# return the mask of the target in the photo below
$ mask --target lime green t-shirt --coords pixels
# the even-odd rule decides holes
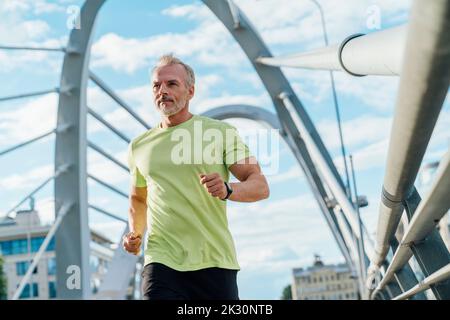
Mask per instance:
[[[155,127],[133,139],[128,148],[128,160],[132,185],[139,187],[147,187],[148,222],[147,245],[145,252],[145,265],[155,261],[179,271],[191,271],[211,267],[218,267],[239,270],[234,243],[228,225],[226,210],[226,202],[210,195],[200,181],[199,174],[219,173],[224,181],[229,181],[229,166],[250,156],[249,149],[239,136],[235,127],[225,122],[197,115],[193,115],[190,119],[178,125],[167,128]]]

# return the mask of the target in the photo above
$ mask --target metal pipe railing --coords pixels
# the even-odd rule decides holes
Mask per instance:
[[[64,52],[67,50],[63,47],[57,48],[39,47],[21,46],[6,46],[2,45],[1,44],[0,49],[5,50],[21,50],[40,51],[51,51]]]
[[[406,299],[418,293],[428,289],[433,285],[446,280],[450,278],[450,264],[447,265],[436,271],[432,274],[420,282],[412,288],[398,296],[393,298],[393,300],[401,300]]]
[[[442,216],[446,214],[450,207],[450,198],[448,195],[450,188],[450,152],[449,150],[442,160],[437,170],[435,179],[426,197],[420,203],[405,233],[401,242],[393,256],[390,264],[382,280],[377,287],[374,295],[393,279],[395,272],[402,268],[406,264],[413,254],[410,248],[412,244],[420,242],[435,228]]]
[[[128,173],[129,171],[128,167],[121,162],[110,155],[105,151],[92,142],[88,141],[88,147],[89,147],[93,149],[105,157],[110,160]]]
[[[353,163],[353,158],[351,154],[349,157],[353,183],[355,198],[355,206],[358,217],[359,227],[359,231],[361,236],[358,242],[359,257],[359,261],[361,270],[361,278],[362,276],[361,283],[363,284],[363,288],[365,288],[365,278],[367,270],[366,269],[366,258],[364,252],[364,236],[362,226],[363,222],[362,222],[359,208],[358,199],[358,193],[357,188],[354,168]],[[363,299],[366,299],[366,296],[362,289],[361,295],[362,293]]]
[[[96,112],[90,108],[88,106],[87,110],[89,114],[90,114],[96,119],[108,128],[113,132],[119,137],[123,140],[128,143],[130,143],[131,140],[123,134],[122,133],[121,131],[117,129],[108,122]]]
[[[383,262],[388,252],[390,240],[394,235],[404,208],[402,202],[413,192],[413,184],[417,174],[448,89],[450,78],[450,50],[448,50],[448,30],[450,30],[450,21],[449,17],[450,3],[446,0],[427,1],[417,0],[413,4],[408,32],[404,61],[396,104],[394,120],[392,126],[389,148],[377,229],[377,243],[374,256],[371,257],[372,262],[369,268],[368,285],[371,286],[372,275]]]
[[[359,252],[355,240],[354,234],[347,222],[343,213],[338,207],[334,211],[338,227],[341,231],[342,236],[345,242],[345,243],[349,250],[353,261],[352,265],[350,266],[353,272],[357,273],[359,275],[359,279],[361,279],[360,269],[358,268]]]
[[[278,66],[320,70],[343,71],[355,76],[370,75],[400,75],[407,26],[399,26],[393,28],[371,33],[366,35],[359,34],[353,35],[343,40],[341,44],[337,44],[303,53],[274,57],[260,57],[255,60],[259,63],[272,66]]]
[[[307,179],[311,188],[311,190],[319,205],[323,213],[327,223],[330,228],[340,250],[344,257],[349,268],[353,270],[354,268],[354,263],[351,257],[350,250],[351,250],[347,245],[342,232],[338,224],[336,223],[337,221],[335,210],[332,206],[329,206],[325,199],[328,197],[326,190],[322,190],[321,192],[319,184],[320,182],[315,180],[310,171],[305,168],[304,167],[302,154],[296,146],[296,142],[292,138],[292,136],[288,135],[286,137],[286,141],[291,150],[305,173]],[[333,212],[334,220],[331,215]]]
[[[28,93],[12,96],[2,97],[0,98],[0,102],[1,102],[18,99],[31,97],[36,96],[44,95],[46,94],[59,92],[59,88],[54,88],[47,90],[39,91]]]
[[[21,205],[36,193],[51,181],[57,177],[61,174],[65,172],[69,169],[70,165],[61,165],[56,171],[54,175],[47,179],[31,192],[17,204],[8,211],[7,212],[5,216],[8,217],[10,213],[11,213],[17,208]]]
[[[290,100],[289,95],[284,92],[280,94],[280,98],[291,116],[313,160],[316,166],[318,171],[325,181],[345,215],[356,237],[360,240],[359,225],[356,213],[352,203],[349,200],[345,192],[335,177],[325,160],[322,156],[308,131],[296,112],[294,106]],[[373,249],[369,243],[365,243],[365,252],[371,255]]]
[[[107,188],[116,193],[128,199],[128,195],[120,190],[96,177],[89,174],[88,173],[88,178],[94,179],[93,180]]]
[[[37,141],[42,139],[56,132],[56,128],[52,130],[39,136],[26,141],[14,146],[8,148],[0,152],[0,156],[2,156],[8,153],[20,148]]]
[[[58,212],[54,223],[48,232],[45,238],[38,251],[33,258],[32,262],[27,270],[26,274],[24,276],[21,280],[19,285],[12,297],[12,300],[17,300],[22,292],[26,284],[29,280],[31,276],[33,271],[42,257],[42,255],[47,248],[57,229],[65,216],[69,211],[73,205],[72,203],[67,203],[69,204],[64,204]]]
[[[138,114],[134,112],[130,106],[129,106],[110,88],[97,76],[91,71],[90,70],[89,75],[90,79],[96,84],[107,94],[132,116],[134,118],[140,123],[147,129],[150,129],[150,127]]]
[[[108,216],[117,220],[125,223],[128,224],[128,222],[127,220],[109,212],[94,205],[90,204],[88,204],[88,207],[107,216]]]

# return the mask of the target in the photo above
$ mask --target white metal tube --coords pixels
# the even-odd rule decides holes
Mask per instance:
[[[358,239],[360,238],[359,227],[357,215],[353,206],[350,202],[347,196],[324,159],[302,121],[295,110],[295,108],[290,99],[288,93],[282,92],[279,97],[283,102],[287,110],[290,114],[313,160],[319,172],[324,179],[329,188],[338,202],[344,213],[353,231]],[[365,245],[366,254],[373,254],[373,249],[368,241]]]
[[[450,9],[450,3],[446,0],[427,1],[421,0],[416,0],[413,5],[406,46],[404,63],[400,83],[390,141],[377,229],[377,236],[376,255],[371,258],[373,265],[380,266],[384,260],[388,251],[390,239],[393,237],[403,210],[402,202],[411,190],[447,92],[450,79],[450,53],[448,49],[448,31],[450,27],[450,22],[447,17]]]
[[[438,270],[429,276],[412,288],[398,296],[392,299],[395,300],[399,300],[406,299],[422,291],[429,289],[431,285],[441,282],[449,278],[450,276],[450,264],[447,264],[447,265]]]
[[[450,149],[442,160],[436,172],[434,181],[426,197],[421,201],[405,233],[401,242],[396,251],[384,277],[377,287],[378,290],[383,288],[393,277],[395,272],[401,268],[412,257],[412,252],[410,249],[410,245],[422,240],[435,228],[442,216],[446,214],[450,207],[450,197],[448,196],[450,188]]]
[[[261,57],[256,60],[257,62],[268,65],[312,69],[340,71],[345,71],[353,75],[399,75],[401,70],[403,54],[407,28],[405,25],[404,25],[365,35],[354,35],[344,40],[341,44],[337,44],[303,53],[274,57]]]
[[[341,71],[342,69],[340,65],[338,55],[339,45],[333,45],[307,52],[283,56],[273,57],[260,57],[256,59],[257,62],[266,65],[282,67],[289,67],[311,69]]]
[[[48,232],[44,240],[35,256],[33,258],[32,262],[23,278],[22,279],[18,287],[13,295],[12,300],[17,300],[22,292],[26,284],[29,280],[33,271],[37,265],[42,255],[48,246],[50,242],[61,222],[67,213],[71,208],[73,204],[69,203],[70,204],[64,204],[59,211],[57,215],[54,223]]]

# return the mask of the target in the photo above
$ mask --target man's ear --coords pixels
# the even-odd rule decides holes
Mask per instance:
[[[192,99],[194,95],[195,91],[195,86],[193,85],[188,89],[189,99]]]

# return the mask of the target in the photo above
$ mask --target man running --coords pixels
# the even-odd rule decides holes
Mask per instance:
[[[128,160],[131,177],[129,220],[130,232],[123,237],[123,247],[127,251],[138,256],[148,224],[144,268],[142,275],[143,299],[216,299],[239,300],[236,277],[239,269],[233,239],[228,227],[226,201],[253,202],[269,197],[269,187],[259,165],[239,136],[235,128],[225,122],[189,113],[189,102],[194,95],[195,76],[191,67],[172,55],[163,55],[152,71],[152,91],[155,105],[161,116],[160,124],[133,139],[128,148]],[[228,183],[230,171],[240,182]]]

